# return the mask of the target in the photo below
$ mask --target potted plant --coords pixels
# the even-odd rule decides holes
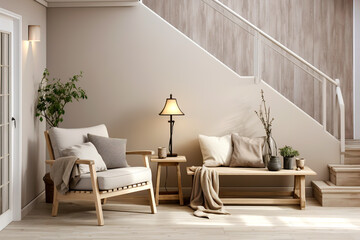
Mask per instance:
[[[255,111],[256,114],[260,120],[263,125],[266,134],[264,147],[263,150],[263,155],[265,167],[268,167],[269,170],[276,171],[281,169],[280,159],[278,158],[277,153],[277,148],[276,143],[272,136],[272,124],[275,118],[271,118],[270,113],[270,107],[267,107],[265,99],[263,90],[261,90],[261,98],[262,100],[259,109],[259,111]]]
[[[87,96],[84,90],[76,85],[82,76],[82,71],[79,75],[75,75],[66,82],[61,82],[61,80],[53,78],[52,80],[49,80],[49,71],[45,68],[43,75],[38,91],[38,101],[36,107],[36,117],[39,117],[40,121],[46,120],[47,125],[51,128],[52,127],[57,127],[63,121],[63,117],[65,113],[64,109],[67,103],[73,102],[73,100],[87,99]],[[45,183],[46,199],[46,203],[53,203],[53,188],[54,190],[53,182],[50,177],[49,173],[46,173],[43,179]]]
[[[50,82],[49,78],[48,80],[49,74],[48,69],[44,69],[43,75],[38,91],[38,101],[36,109],[36,116],[42,121],[45,119],[50,128],[53,127],[58,127],[59,123],[63,121],[63,116],[65,113],[64,109],[67,103],[72,102],[74,100],[78,101],[81,99],[87,99],[87,96],[84,90],[76,85],[79,80],[82,76],[82,72],[79,74],[72,77],[66,82],[61,82],[61,80],[53,78]]]
[[[291,147],[292,146],[286,146],[284,147],[279,149],[281,157],[282,156],[283,156],[284,164],[284,169],[293,169],[294,167],[294,157],[295,157],[299,156],[299,152]]]

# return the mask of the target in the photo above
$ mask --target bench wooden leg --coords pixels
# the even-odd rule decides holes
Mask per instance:
[[[52,207],[52,216],[55,217],[57,216],[59,203],[57,196],[58,194],[56,187],[54,186],[53,204]]]
[[[293,196],[295,198],[300,198],[300,194],[299,183],[299,178],[298,176],[294,176],[294,186],[293,193],[294,191]]]
[[[306,202],[305,189],[305,176],[299,176],[300,198],[300,207],[302,210],[305,209]]]

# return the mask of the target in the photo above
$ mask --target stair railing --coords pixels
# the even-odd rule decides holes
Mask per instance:
[[[247,32],[253,36],[254,40],[253,50],[254,68],[254,74],[256,83],[260,83],[262,70],[261,67],[262,46],[267,46],[281,55],[320,82],[321,82],[322,101],[321,105],[322,113],[321,124],[326,132],[327,130],[327,83],[330,83],[336,95],[333,100],[332,104],[334,108],[333,110],[334,116],[335,114],[335,106],[337,101],[340,116],[335,116],[334,117],[334,124],[333,129],[334,135],[339,135],[340,141],[341,161],[342,165],[344,163],[345,145],[345,107],[340,85],[339,79],[334,80],[291,50],[273,38],[241,16],[230,8],[218,0],[201,0],[206,4],[225,17],[242,28]],[[335,121],[339,117],[340,119],[340,123]],[[340,124],[340,129],[337,128]]]

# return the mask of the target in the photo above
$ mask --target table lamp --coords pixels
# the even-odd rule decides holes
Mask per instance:
[[[175,121],[171,118],[174,116],[184,115],[184,114],[180,109],[177,103],[177,102],[176,98],[172,98],[172,94],[170,94],[170,98],[167,98],[165,104],[164,108],[162,110],[159,114],[161,116],[170,116],[170,120],[168,121],[170,124],[170,132],[169,149],[169,153],[166,155],[169,157],[175,157],[178,155],[177,154],[172,152],[172,141],[173,129]]]

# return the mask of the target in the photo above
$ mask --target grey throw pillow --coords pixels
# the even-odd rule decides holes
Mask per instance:
[[[236,135],[232,134],[231,138],[233,143],[233,152],[230,163],[230,167],[264,167],[262,155],[262,150],[264,143],[264,138],[251,138],[243,137]]]
[[[125,139],[110,138],[89,134],[88,133],[88,138],[90,142],[94,145],[99,153],[103,159],[108,169],[115,168],[121,168],[128,167],[128,165],[126,159],[126,146],[127,140]]]

